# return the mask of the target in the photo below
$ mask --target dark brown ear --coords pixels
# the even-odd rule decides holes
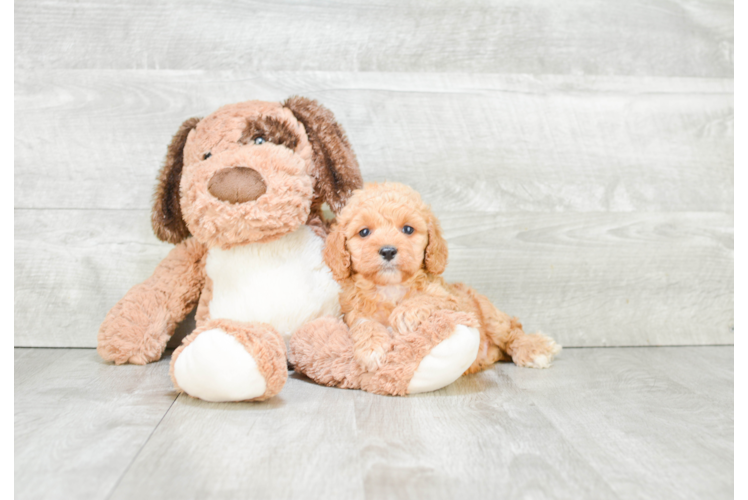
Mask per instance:
[[[346,240],[345,235],[339,225],[334,225],[327,237],[323,255],[325,262],[331,270],[335,279],[341,281],[351,276],[351,258],[346,246]]]
[[[298,96],[292,96],[283,103],[303,125],[313,149],[314,177],[316,178],[315,199],[312,204],[312,212],[317,212],[323,201],[327,203],[332,211],[336,214],[344,207],[353,190],[363,188],[363,181],[355,155],[342,128],[335,120],[333,113],[314,100]]]
[[[179,190],[183,165],[183,150],[189,134],[197,125],[201,118],[190,118],[183,123],[173,138],[171,143],[168,147],[165,163],[159,174],[157,187],[154,196],[154,203],[152,213],[152,226],[155,234],[160,240],[171,243],[176,244],[188,237],[190,233],[183,218],[180,203],[180,194]]]
[[[446,241],[443,236],[439,222],[433,214],[430,214],[428,225],[428,243],[425,252],[424,263],[427,271],[432,274],[437,275],[442,274],[446,268],[448,257],[448,249]]]

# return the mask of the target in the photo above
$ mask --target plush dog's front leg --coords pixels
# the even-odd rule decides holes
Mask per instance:
[[[205,247],[190,237],[176,246],[158,266],[152,275],[144,282],[133,287],[108,313],[99,330],[97,351],[105,360],[120,364],[126,363],[143,364],[160,359],[165,347],[177,324],[186,317],[196,304],[205,281],[204,266]]]
[[[387,352],[391,350],[392,346],[392,341],[390,333],[386,327],[377,321],[364,318],[358,318],[354,323],[350,330],[350,334],[354,342],[354,359],[367,371],[372,372],[376,370],[384,363]]]

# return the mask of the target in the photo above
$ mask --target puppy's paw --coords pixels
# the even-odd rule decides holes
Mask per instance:
[[[436,305],[428,304],[414,304],[406,302],[395,308],[390,315],[389,322],[395,330],[401,333],[407,333],[416,331],[420,325],[428,319],[438,308]]]
[[[514,342],[512,346],[512,350],[511,354],[513,362],[519,366],[542,369],[550,367],[553,359],[563,348],[552,339],[542,334],[538,333],[534,334],[525,335]]]
[[[374,372],[384,364],[386,360],[388,349],[384,344],[369,348],[359,349],[354,352],[354,357],[358,364],[364,368],[368,372]]]

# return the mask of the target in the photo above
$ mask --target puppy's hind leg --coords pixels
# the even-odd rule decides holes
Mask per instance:
[[[512,361],[519,366],[534,368],[546,368],[550,366],[553,359],[562,349],[554,340],[540,333],[530,334],[525,333],[520,322],[515,318],[511,317],[497,309],[487,298],[471,289],[464,287],[465,291],[472,297],[479,309],[483,327],[487,336],[502,351],[511,357]]]

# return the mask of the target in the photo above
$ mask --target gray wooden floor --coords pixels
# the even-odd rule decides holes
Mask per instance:
[[[391,398],[318,386],[293,373],[279,396],[265,403],[215,404],[175,395],[168,378],[168,359],[144,367],[107,365],[90,349],[15,349],[15,490],[17,499],[266,498],[588,498],[592,499],[671,498],[717,499],[733,497],[733,350],[732,346],[657,348],[590,348],[565,350],[550,370],[537,371],[503,363],[434,393],[405,398]]]

